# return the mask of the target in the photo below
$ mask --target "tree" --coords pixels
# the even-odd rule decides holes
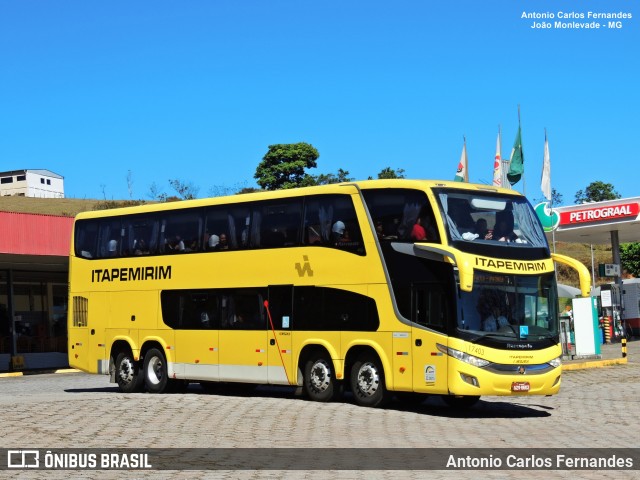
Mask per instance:
[[[552,206],[555,207],[561,206],[563,202],[563,195],[560,193],[554,188],[552,188]],[[533,201],[534,204],[537,204],[547,202],[547,201],[545,197],[541,197],[539,198],[535,198]]]
[[[178,193],[179,198],[185,200],[189,200],[197,198],[199,188],[195,186],[190,182],[184,182],[177,179],[169,180],[169,183],[174,190]]]
[[[349,172],[340,168],[336,174],[320,174],[313,177],[316,185],[322,185],[340,183],[353,181],[354,178],[349,177]]]
[[[170,186],[177,192],[178,196],[169,196],[158,187],[155,182],[151,184],[148,196],[153,200],[161,202],[166,202],[184,200],[188,200],[197,198],[199,187],[194,186],[191,182],[184,182],[177,179],[169,180]]]
[[[393,170],[389,167],[385,167],[382,171],[378,173],[377,178],[380,179],[401,179],[406,178],[404,169],[400,168]],[[370,176],[369,179],[373,179]]]
[[[313,184],[313,177],[306,173],[305,169],[317,167],[318,151],[310,144],[302,142],[293,144],[280,144],[270,145],[267,152],[258,166],[254,177],[261,188],[267,190],[288,189]]]
[[[634,243],[620,244],[620,252],[621,268],[635,277],[640,277],[640,243]]]
[[[576,193],[575,198],[576,204],[591,202],[598,202],[608,200],[612,200],[621,198],[620,194],[615,190],[612,184],[601,182],[603,181],[595,181],[588,185],[584,191],[580,190]]]

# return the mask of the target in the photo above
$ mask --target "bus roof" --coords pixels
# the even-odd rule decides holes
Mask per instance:
[[[344,193],[345,187],[354,186],[363,190],[377,188],[403,188],[424,189],[439,188],[439,187],[490,192],[521,196],[521,193],[511,189],[495,187],[488,185],[441,180],[403,179],[376,179],[297,188],[255,192],[235,195],[169,202],[155,203],[136,206],[82,212],[77,215],[76,219],[98,218],[121,215],[149,213],[215,205],[231,204],[265,200],[273,200],[318,194]]]

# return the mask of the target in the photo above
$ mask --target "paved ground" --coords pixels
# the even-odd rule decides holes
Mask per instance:
[[[640,341],[628,343],[628,363],[606,366],[603,358],[582,369],[565,372],[560,394],[553,397],[484,398],[472,409],[463,413],[450,410],[436,397],[416,406],[398,402],[382,410],[357,407],[347,398],[341,403],[318,404],[297,398],[289,388],[263,388],[251,393],[206,394],[196,385],[192,385],[187,393],[170,395],[122,394],[105,377],[74,373],[30,375],[0,378],[0,448],[182,448],[233,448],[298,447],[316,448],[375,447],[404,448],[444,447],[533,448],[603,447],[617,449],[627,447],[640,448],[638,431],[640,411]],[[0,472],[0,478],[297,478],[458,478],[639,478],[637,471],[488,471],[476,472],[416,471],[256,471],[114,472],[42,471]],[[618,344],[607,348],[607,356],[617,356]]]

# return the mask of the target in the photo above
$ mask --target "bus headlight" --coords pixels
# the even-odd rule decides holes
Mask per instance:
[[[550,361],[548,363],[555,368],[560,367],[562,362],[561,361],[561,357],[556,357],[558,358],[553,359]]]
[[[483,367],[489,364],[490,362],[486,360],[476,357],[460,351],[440,344],[436,344],[439,351],[459,360],[476,367]]]

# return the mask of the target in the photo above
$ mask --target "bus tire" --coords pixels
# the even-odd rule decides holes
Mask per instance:
[[[144,366],[143,370],[144,374],[144,381],[146,388],[149,393],[162,393],[166,391],[169,382],[166,361],[163,352],[155,348],[151,348],[145,355],[144,360]]]
[[[350,378],[352,391],[356,403],[361,406],[372,407],[380,407],[385,405],[390,399],[390,394],[386,388],[383,368],[377,356],[368,352],[365,352],[359,356],[352,366]]]
[[[465,396],[445,395],[441,395],[443,401],[450,407],[456,409],[464,409],[469,408],[476,404],[480,398],[480,396]]]
[[[321,402],[328,402],[334,400],[339,392],[339,388],[336,384],[335,374],[332,361],[323,354],[316,354],[305,363],[304,378],[304,388],[307,395],[311,400]]]
[[[133,393],[142,391],[143,381],[143,377],[140,371],[138,363],[134,359],[131,353],[127,352],[121,352],[116,356],[115,367],[116,371],[115,375],[116,381],[121,392],[126,393]]]

